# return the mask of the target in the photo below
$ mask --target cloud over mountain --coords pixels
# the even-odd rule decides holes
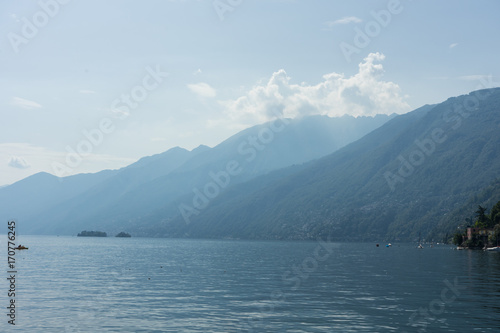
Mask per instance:
[[[296,117],[317,114],[332,116],[350,115],[355,116],[373,116],[377,114],[407,113],[410,109],[398,84],[381,80],[385,69],[380,62],[384,60],[385,56],[379,53],[370,53],[359,65],[358,73],[350,77],[337,73],[331,73],[323,75],[323,80],[315,85],[291,83],[291,79],[283,69],[273,73],[267,84],[255,86],[244,95],[234,100],[220,102],[226,107],[226,111],[232,122],[237,122],[247,125],[265,122],[276,117]]]

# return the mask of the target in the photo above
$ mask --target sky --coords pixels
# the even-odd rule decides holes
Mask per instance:
[[[499,1],[425,0],[346,1],[322,0],[42,0],[5,0],[0,2],[0,186],[10,184],[43,170],[60,177],[123,167],[142,157],[160,153],[177,146],[190,150],[202,144],[213,147],[242,129],[279,117],[298,117],[316,114],[366,116],[408,112],[423,105],[437,103],[472,90],[500,86]]]

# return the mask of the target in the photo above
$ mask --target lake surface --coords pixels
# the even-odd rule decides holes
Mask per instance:
[[[16,327],[7,324],[8,282],[4,277],[0,287],[2,313],[0,331],[45,332],[500,332],[500,253],[452,250],[449,245],[417,250],[413,244],[394,244],[389,248],[372,244],[347,244],[343,243],[186,240],[135,238],[96,238],[24,236],[17,240],[30,249],[16,253],[17,274],[16,279]],[[7,237],[0,234],[4,272],[7,277]]]

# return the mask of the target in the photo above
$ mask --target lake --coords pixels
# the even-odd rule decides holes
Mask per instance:
[[[395,244],[391,247],[377,247],[373,244],[316,242],[285,242],[132,238],[95,238],[77,237],[21,236],[17,243],[29,246],[29,250],[16,252],[16,326],[9,325],[7,313],[9,281],[5,277],[0,285],[2,315],[0,331],[45,332],[494,332],[500,331],[500,253],[488,253],[480,251],[456,251],[446,244],[417,250],[414,244]],[[7,278],[7,235],[1,235],[4,273]]]

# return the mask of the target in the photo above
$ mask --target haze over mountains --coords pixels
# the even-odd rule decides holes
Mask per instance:
[[[244,130],[213,148],[202,146],[190,152],[180,148],[174,148],[162,154],[144,158],[120,170],[68,177],[62,180],[47,174],[38,174],[0,190],[0,209],[4,219],[17,217],[24,233],[59,234],[74,234],[85,229],[95,229],[113,233],[124,230],[138,236],[272,239],[314,239],[328,236],[337,240],[414,240],[419,236],[440,241],[455,230],[479,205],[500,201],[500,88],[477,91],[467,95],[451,98],[437,105],[427,105],[403,115],[368,118],[332,118],[316,116],[293,120],[283,119]]]
[[[202,146],[190,151],[180,148],[173,148],[161,154],[144,158],[125,168],[118,170],[108,170],[93,174],[81,174],[60,179],[47,173],[39,173],[9,186],[0,189],[0,211],[4,219],[18,219],[23,233],[50,234],[75,234],[84,229],[94,229],[105,230],[111,233],[124,229],[136,232],[157,222],[153,221],[146,222],[144,226],[136,223],[164,206],[173,207],[162,220],[175,218],[180,212],[178,203],[181,199],[190,204],[196,188],[203,190],[203,186],[213,181],[211,176],[227,168],[228,162],[237,161],[239,174],[232,178],[228,187],[241,183],[275,170],[295,164],[300,164],[329,154],[380,126],[394,116],[380,116],[373,117],[351,117],[331,118],[324,116],[313,116],[295,120],[283,119],[247,129],[235,135],[213,148]],[[153,231],[147,235],[159,235]]]
[[[174,230],[195,237],[217,237],[221,235],[237,237],[292,239],[311,239],[328,236],[338,240],[415,240],[420,234],[430,240],[441,241],[477,209],[478,204],[493,203],[500,200],[500,89],[489,89],[450,99],[438,105],[425,106],[407,114],[398,116],[359,140],[289,175],[261,177],[254,185],[242,185],[217,198],[204,213],[187,226],[180,221],[165,226],[165,230]]]

